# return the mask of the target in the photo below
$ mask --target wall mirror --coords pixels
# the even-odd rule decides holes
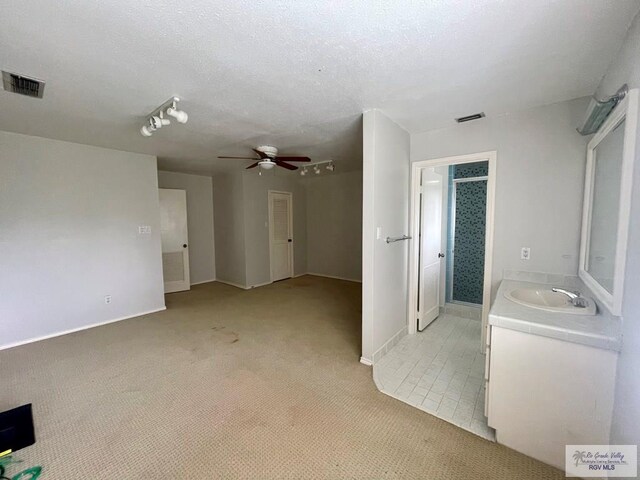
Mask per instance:
[[[588,144],[580,254],[579,276],[592,291],[601,303],[614,315],[620,315],[622,300],[629,220],[638,115],[638,89],[630,90],[614,110]]]

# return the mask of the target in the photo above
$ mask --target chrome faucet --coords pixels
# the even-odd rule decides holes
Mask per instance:
[[[572,301],[581,296],[579,292],[572,292],[562,288],[556,287],[554,287],[551,289],[553,293],[554,292],[563,294],[569,297]]]
[[[581,296],[580,292],[572,292],[562,288],[556,287],[552,287],[552,292],[560,293],[566,295],[570,300],[573,306],[581,308],[585,308],[587,305],[587,301],[583,298]]]

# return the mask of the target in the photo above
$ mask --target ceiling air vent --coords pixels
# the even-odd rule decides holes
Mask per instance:
[[[45,83],[36,79],[8,72],[2,71],[3,87],[6,91],[36,98],[43,98]]]
[[[485,117],[485,112],[482,112],[458,118],[455,119],[457,123],[462,123],[470,121],[479,119]]]

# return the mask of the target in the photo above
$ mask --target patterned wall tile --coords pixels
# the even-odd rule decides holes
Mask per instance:
[[[483,162],[479,162],[462,164],[453,166],[454,172],[454,178],[458,179],[484,176],[488,176],[488,162],[484,161]]]
[[[463,178],[479,177],[488,175],[488,162],[477,162],[464,164],[449,166],[449,199],[447,228],[446,289],[446,298],[448,302],[454,300],[472,303],[481,304],[483,291],[486,206],[486,181],[455,183],[455,188],[453,180]],[[455,226],[451,223],[455,208]],[[453,191],[456,187],[456,200],[454,204]]]

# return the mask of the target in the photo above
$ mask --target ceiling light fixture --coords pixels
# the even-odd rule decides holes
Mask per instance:
[[[625,83],[614,95],[599,101],[595,96],[592,97],[589,104],[583,121],[577,131],[582,135],[589,135],[596,132],[604,122],[609,115],[621,100],[625,97],[628,92],[628,87]]]
[[[172,123],[168,118],[165,118],[165,114],[176,119],[177,122],[183,124],[187,123],[188,119],[188,114],[185,112],[177,109],[177,103],[181,100],[177,97],[173,97],[166,102],[151,113],[148,118],[147,123],[141,127],[140,132],[143,137],[151,137],[155,131]]]
[[[275,162],[270,159],[266,159],[259,162],[258,163],[258,164],[262,169],[269,170],[273,168],[276,165]]]
[[[306,164],[300,173],[301,176],[305,176],[309,173],[309,170],[313,171],[316,175],[320,175],[324,169],[325,169],[330,172],[335,172],[335,165],[333,160],[325,160],[320,162],[310,163]],[[320,166],[325,165],[323,170]]]

